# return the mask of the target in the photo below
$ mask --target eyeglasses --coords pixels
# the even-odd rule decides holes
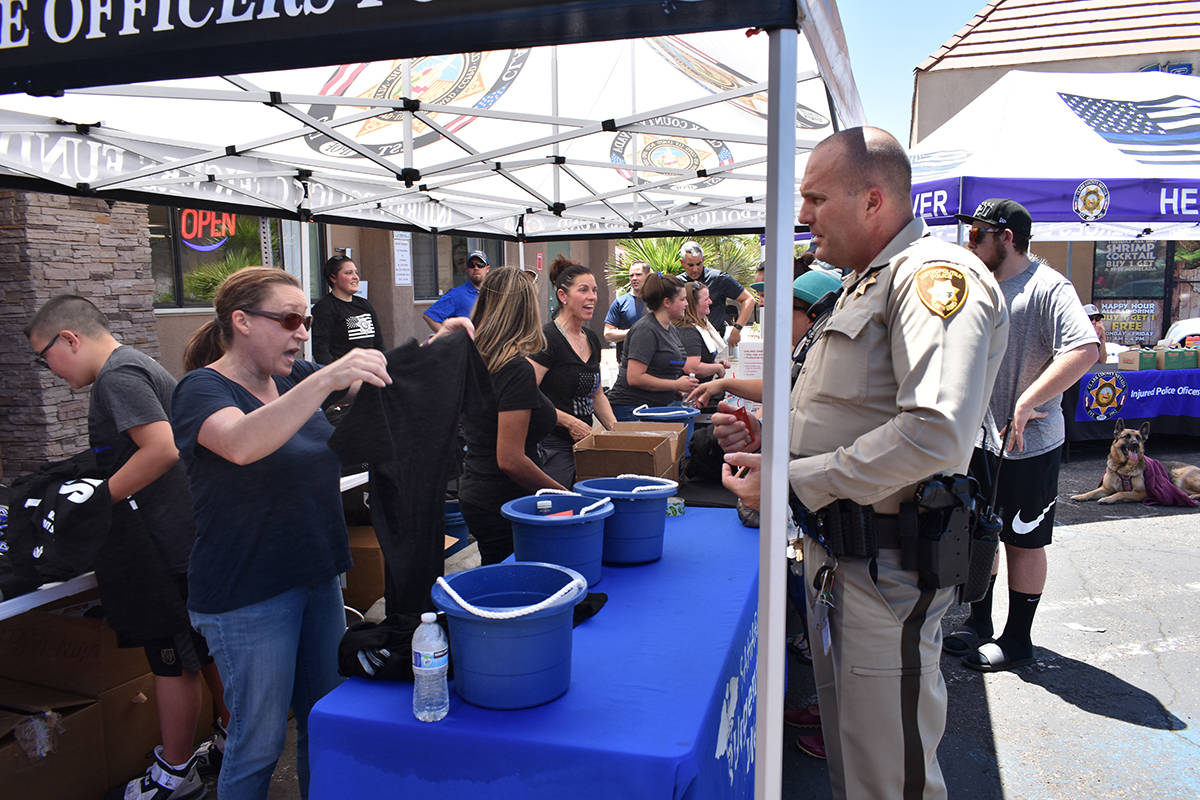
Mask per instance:
[[[271,319],[276,321],[285,329],[289,331],[296,331],[302,324],[306,330],[311,330],[312,317],[293,312],[280,313],[250,308],[243,308],[242,312],[252,315]]]
[[[34,355],[33,359],[36,364],[43,368],[50,369],[46,356],[48,352],[60,338],[60,334],[56,333],[44,347]]]
[[[972,226],[968,232],[968,241],[972,244],[977,245],[982,243],[985,237],[989,234],[1000,234],[1004,229],[986,228],[979,226]]]
[[[487,263],[482,262],[478,259],[471,259],[467,264],[467,269],[483,269],[489,266]]]
[[[793,302],[793,310],[807,314],[811,308],[810,304],[801,301]]]

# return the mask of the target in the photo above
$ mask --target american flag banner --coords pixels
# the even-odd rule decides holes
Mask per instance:
[[[1200,100],[1182,95],[1173,95],[1154,100],[1123,101],[1083,96],[1059,92],[1059,96],[1074,113],[1104,139],[1140,163],[1151,165],[1200,165]]]

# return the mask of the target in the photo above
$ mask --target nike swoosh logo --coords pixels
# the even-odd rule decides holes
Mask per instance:
[[[1042,522],[1057,500],[1055,499],[1042,510],[1041,514],[1032,521],[1027,523],[1022,520],[1020,509],[1014,517],[1011,526],[1014,533],[1020,535],[1025,535],[1035,530]]]

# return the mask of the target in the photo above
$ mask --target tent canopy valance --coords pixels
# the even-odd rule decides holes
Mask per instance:
[[[1158,72],[1101,74],[1013,72],[1008,73],[910,151],[914,169],[913,210],[935,226],[955,225],[954,213],[970,213],[988,197],[1012,197],[1026,206],[1033,217],[1035,238],[1055,240],[1100,240],[1136,237],[1192,240],[1200,234],[1200,77]]]
[[[71,89],[60,96],[0,95],[0,183],[164,204],[229,207],[282,217],[529,240],[753,231],[763,229],[767,185],[768,37],[742,29],[679,34],[669,30],[763,19],[778,23],[784,3],[753,2],[737,16],[707,1],[654,3],[515,3],[511,14],[553,5],[548,17],[507,47],[243,74]],[[801,47],[795,67],[797,160],[838,125],[857,124],[862,116],[836,15],[828,25],[805,16],[809,47]],[[612,41],[581,41],[583,29],[566,25],[566,8],[609,6],[617,19],[587,31],[590,37],[629,32],[617,22],[634,7],[656,9],[638,29],[663,35]],[[545,40],[557,18],[570,45],[528,47],[526,42]],[[459,12],[481,14],[486,3],[449,3]],[[493,42],[504,41],[510,30],[500,21]],[[400,51],[413,52],[410,38],[399,35]],[[322,48],[321,53],[361,52],[355,48]],[[251,53],[248,64],[266,63]]]

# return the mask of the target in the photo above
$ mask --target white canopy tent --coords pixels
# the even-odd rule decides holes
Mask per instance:
[[[284,217],[528,240],[762,230],[768,181],[767,113],[768,37],[736,30],[336,65],[258,74],[186,79],[71,90],[61,97],[0,96],[0,178],[23,179],[43,187],[164,204],[213,203]],[[797,55],[796,159],[831,132],[835,115],[854,121],[862,116],[856,94],[832,96],[817,66],[842,52],[836,36],[823,35]]]
[[[1192,239],[1200,235],[1200,77],[1159,72],[1099,74],[1009,72],[910,151],[914,169],[913,209],[946,238],[957,236],[953,219],[955,213],[970,213],[988,197],[1010,197],[1027,206],[1034,221],[1033,237],[1043,240],[1097,240],[1135,238]]]
[[[289,19],[280,18],[274,0],[163,5],[154,28],[139,0],[116,0],[106,19],[74,19],[85,6],[30,0],[24,14],[0,18],[1,86],[53,93],[74,86],[61,96],[0,95],[0,184],[12,187],[400,229],[499,237],[516,241],[751,231],[766,233],[769,292],[787,297],[790,284],[797,176],[809,147],[836,129],[864,121],[835,3],[786,0],[521,0],[386,4],[378,0],[283,3]],[[765,445],[756,678],[738,690],[739,719],[777,720],[783,706],[785,543],[788,315],[775,315],[765,333]],[[761,724],[754,731],[755,797],[779,798],[782,766],[782,725]],[[376,61],[322,67],[330,51]],[[766,26],[766,33],[747,35],[747,26]]]

